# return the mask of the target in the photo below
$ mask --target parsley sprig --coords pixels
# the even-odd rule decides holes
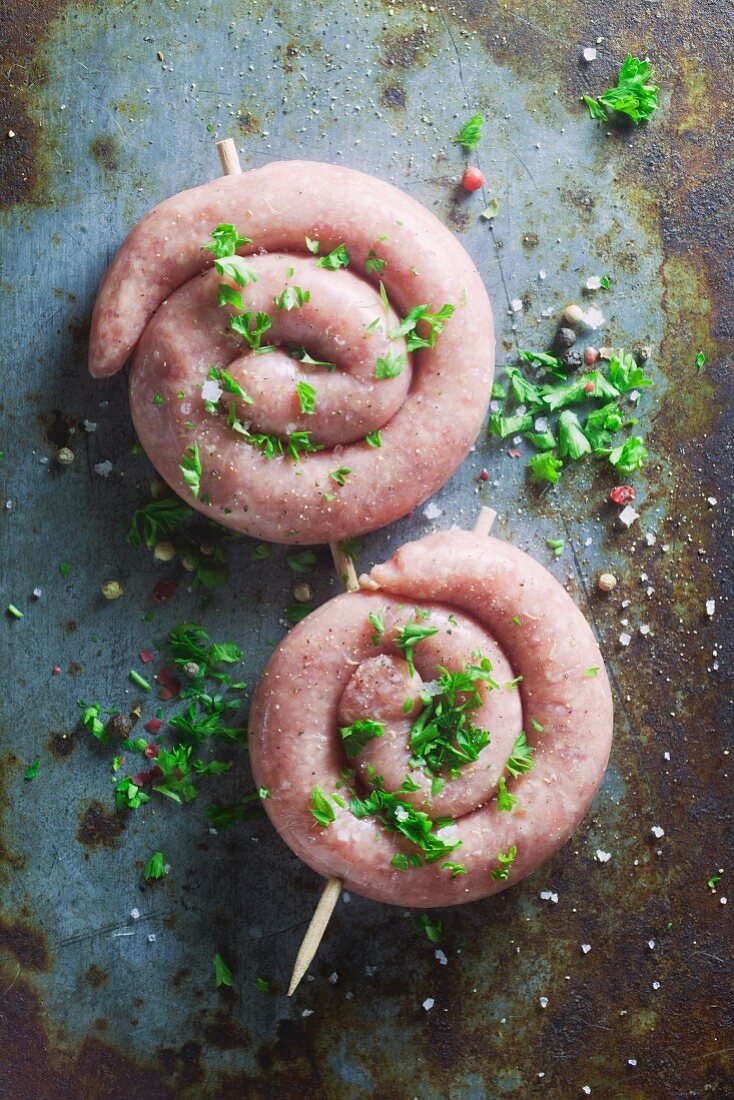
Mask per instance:
[[[413,724],[409,737],[409,746],[412,753],[411,766],[420,767],[430,776],[439,776],[447,770],[451,779],[457,778],[462,767],[477,760],[480,753],[490,742],[489,731],[476,727],[471,720],[471,713],[482,705],[480,683],[493,690],[499,687],[492,677],[492,667],[489,660],[477,653],[474,664],[465,663],[461,671],[449,672],[446,668],[439,666],[440,675],[436,683],[437,694],[423,697],[424,707]]]
[[[447,302],[435,313],[431,313],[429,305],[425,304],[418,305],[411,309],[398,326],[389,332],[390,339],[397,339],[401,337],[406,337],[407,351],[413,351],[423,348],[431,348],[435,346],[438,335],[443,331],[445,321],[451,318],[455,311],[455,307]],[[416,329],[420,321],[428,326],[428,337],[421,337]]]
[[[482,135],[481,131],[484,120],[480,113],[475,113],[463,126],[456,136],[452,139],[454,143],[461,144],[464,149],[474,149],[479,145]]]
[[[396,793],[387,792],[375,777],[376,787],[364,800],[355,794],[348,805],[352,814],[359,819],[371,816],[377,817],[386,831],[400,833],[419,850],[407,856],[399,852],[391,863],[399,869],[405,869],[409,866],[418,866],[422,862],[432,864],[448,856],[461,845],[461,841],[446,842],[437,835],[437,831],[452,822],[446,820],[435,822],[424,812],[416,810],[414,806]]]
[[[583,98],[589,110],[591,118],[600,121],[608,121],[610,111],[626,114],[635,124],[649,120],[653,112],[657,107],[657,94],[660,88],[651,82],[653,77],[652,66],[648,59],[642,60],[628,54],[619,72],[616,85],[610,88],[596,99],[584,94]]]
[[[415,672],[413,656],[413,651],[416,644],[425,639],[438,633],[438,627],[423,626],[414,622],[408,622],[397,634],[395,640],[396,644],[403,654],[408,664],[411,677]]]

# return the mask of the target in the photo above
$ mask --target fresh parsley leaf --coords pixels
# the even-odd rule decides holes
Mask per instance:
[[[365,271],[368,273],[376,273],[381,275],[388,262],[380,258],[374,250],[370,249],[365,260]]]
[[[498,783],[497,802],[498,811],[511,811],[517,802],[517,798],[508,791],[507,788],[505,777],[501,776]]]
[[[423,912],[413,920],[414,927],[418,930],[424,932],[429,941],[433,944],[439,944],[442,932],[442,921],[438,918],[433,918],[430,914]]]
[[[24,775],[24,778],[29,781],[33,780],[37,775],[39,771],[41,762],[40,758],[36,758],[33,763],[29,766]]]
[[[313,415],[316,407],[316,390],[308,383],[304,381],[298,381],[296,385],[296,390],[299,401],[301,413],[308,415]]]
[[[152,400],[154,405],[160,407],[166,402],[163,396],[160,392],[156,392],[154,395]]]
[[[457,135],[452,139],[454,143],[461,144],[464,149],[473,149],[478,146],[482,136],[481,131],[484,120],[480,113],[475,113],[463,126]]]
[[[534,747],[528,744],[526,734],[522,730],[515,741],[512,752],[505,765],[505,770],[514,778],[530,770],[533,766]],[[532,722],[535,729],[538,723]]]
[[[497,215],[499,211],[499,201],[497,197],[492,197],[481,214],[480,217],[487,221],[494,219]]]
[[[563,463],[551,451],[546,451],[530,458],[528,462],[528,467],[532,482],[538,482],[547,481],[551,483],[557,483],[560,479],[560,472],[563,467]]]
[[[486,730],[475,726],[471,719],[471,713],[479,708],[483,702],[479,684],[483,684],[491,689],[497,686],[491,676],[492,668],[490,661],[477,652],[474,665],[465,663],[461,671],[451,672],[440,666],[435,694],[424,700],[424,707],[412,725],[409,737],[409,745],[412,755],[411,766],[422,767],[429,776],[436,776],[448,770],[451,779],[457,775],[462,767],[477,760],[482,750],[489,744],[491,734]]]
[[[223,986],[232,987],[233,983],[233,976],[231,970],[218,951],[213,958],[213,964],[215,976],[216,988]]]
[[[100,718],[101,708],[100,704],[94,703],[87,705],[82,700],[78,700],[78,705],[83,711],[80,721],[82,726],[101,742],[105,744],[109,743],[109,734],[107,733],[105,725]]]
[[[534,417],[531,412],[524,412],[505,416],[500,413],[494,413],[490,416],[489,429],[491,433],[501,439],[527,430],[533,425]]]
[[[562,377],[565,377],[565,372],[563,364],[558,358],[549,354],[527,350],[519,350],[519,357],[523,360],[532,364],[545,367]]]
[[[296,624],[300,622],[308,616],[312,609],[309,605],[301,602],[297,602],[289,605],[285,612],[285,617],[287,621]]]
[[[204,248],[212,252],[216,258],[220,259],[231,256],[235,253],[237,248],[253,243],[250,239],[240,234],[234,225],[227,223],[220,223],[212,232],[211,241],[204,245]]]
[[[219,382],[225,392],[231,393],[243,400],[248,404],[252,404],[253,400],[242,388],[236,380],[225,370],[221,368],[211,367],[208,373],[208,378]]]
[[[493,871],[491,876],[494,881],[505,881],[509,876],[509,869],[517,854],[517,849],[514,844],[506,854],[501,853],[497,853],[498,867]]]
[[[546,544],[552,551],[555,557],[558,558],[562,556],[565,546],[565,539],[547,538],[546,540]]]
[[[434,314],[429,313],[429,305],[421,304],[410,310],[398,327],[389,332],[390,339],[395,339],[405,336],[408,351],[434,347],[438,336],[443,330],[445,321],[451,318],[456,308],[450,304],[445,304]],[[417,325],[421,320],[429,327],[429,334],[427,338],[422,338],[417,331]]]
[[[309,252],[313,254],[318,254],[320,249],[320,242],[317,240],[313,240],[306,236],[305,239],[306,246]]]
[[[320,257],[316,262],[317,267],[329,270],[335,270],[348,267],[350,260],[349,253],[344,244],[341,244],[327,255]]]
[[[449,870],[451,873],[450,877],[454,878],[467,872],[465,865],[452,862],[447,862],[441,865],[443,870]]]
[[[595,453],[600,454],[606,454],[611,449],[612,437],[624,424],[623,417],[615,403],[608,403],[597,409],[590,412],[585,421],[583,430]]]
[[[351,472],[350,468],[341,467],[335,471],[329,473],[329,477],[340,487],[346,485],[346,479]]]
[[[350,759],[359,755],[367,744],[374,739],[384,735],[384,724],[367,718],[357,720],[350,726],[340,727],[340,733],[346,754]]]
[[[308,549],[299,552],[287,555],[287,563],[290,569],[298,573],[302,573],[306,574],[312,572],[317,562],[317,557],[313,550]]]
[[[621,67],[615,86],[608,89],[596,100],[586,95],[582,96],[592,118],[602,121],[608,120],[608,111],[614,111],[625,114],[636,124],[649,119],[657,106],[657,94],[659,87],[651,83],[653,76],[652,67],[648,59],[641,60],[629,54]]]
[[[272,327],[272,319],[267,313],[260,311],[253,316],[252,311],[247,311],[239,315],[232,317],[229,324],[232,330],[243,337],[252,350],[262,352],[266,350],[261,343],[263,334]]]
[[[264,817],[264,811],[260,803],[260,795],[256,792],[244,796],[238,803],[227,805],[212,803],[206,807],[206,815],[210,825],[218,831],[222,831],[242,821],[250,821]]]
[[[150,801],[150,796],[145,792],[135,783],[131,777],[126,777],[117,784],[114,791],[115,801],[118,812],[122,812],[125,809],[136,809],[140,806]]]
[[[546,451],[555,449],[557,446],[557,439],[549,429],[541,433],[531,432],[529,431],[525,432],[525,438],[534,446],[539,450]]]
[[[339,541],[337,544],[338,549],[347,557],[356,562],[358,554],[362,546],[356,537],[352,537]],[[342,474],[352,472],[342,470]]]
[[[648,453],[641,438],[632,436],[621,445],[613,449],[609,455],[609,462],[624,476],[631,475],[634,471],[643,467],[648,460]]]
[[[126,538],[127,543],[137,546],[145,545],[152,550],[158,542],[168,539],[187,520],[193,515],[192,509],[176,497],[166,497],[151,501],[134,512]]]
[[[377,448],[381,448],[382,444],[380,429],[375,431],[374,433],[368,433],[365,437],[365,441],[370,447]]]
[[[539,409],[543,403],[543,388],[531,382],[515,367],[506,367],[505,372],[510,382],[510,389],[519,403]]]
[[[561,412],[558,423],[559,440],[558,453],[561,458],[568,458],[574,461],[591,452],[592,448],[580,425],[578,418],[575,413],[569,410]]]
[[[279,310],[289,311],[295,308],[299,308],[310,300],[310,291],[305,291],[297,286],[286,286],[280,296],[274,297],[274,303]]]
[[[250,560],[254,562],[267,560],[272,556],[272,548],[267,543],[259,543],[250,550]]]
[[[240,310],[244,310],[244,305],[241,293],[223,282],[218,285],[218,306],[223,307],[231,305]]]
[[[270,986],[268,981],[260,977],[257,977],[254,982],[256,989],[261,992],[268,993],[270,990]]]
[[[643,369],[637,363],[633,355],[621,348],[612,352],[609,362],[609,379],[619,392],[623,394],[631,390],[649,386],[652,384],[650,379],[645,377]]]
[[[335,812],[333,806],[319,786],[316,786],[311,793],[311,799],[310,812],[320,826],[326,827],[335,820]]]
[[[620,391],[598,370],[577,377],[560,386],[547,386],[543,388],[543,402],[549,411],[555,411],[572,404],[576,404],[590,398],[614,399],[620,397]]]
[[[194,442],[193,444],[187,447],[180,461],[179,465],[184,481],[189,488],[194,499],[199,498],[200,486],[200,481],[202,470],[198,443]]]
[[[406,359],[404,354],[390,350],[386,356],[377,358],[374,374],[376,379],[381,380],[396,377],[403,373],[406,366]]]
[[[705,367],[706,359],[705,353],[703,351],[699,351],[696,357],[696,364],[697,370],[700,374]]]
[[[330,373],[336,370],[336,364],[331,362],[317,360],[311,357],[305,348],[291,347],[289,351],[290,356],[307,365],[324,367]]]
[[[164,865],[164,857],[161,851],[155,851],[144,867],[144,876],[146,880],[159,879],[165,874]]]
[[[438,627],[422,626],[416,623],[409,622],[399,631],[395,639],[396,644],[403,654],[408,664],[411,677],[415,672],[413,657],[413,650],[416,644],[425,639],[438,633]]]
[[[585,678],[593,678],[597,676],[600,670],[600,666],[593,666],[587,669],[581,674]]]
[[[382,638],[385,632],[385,624],[382,611],[372,612],[368,614],[368,619],[374,630],[372,637],[372,645],[379,645]]]
[[[244,287],[257,281],[257,274],[247,259],[233,255],[227,258],[217,259],[213,262],[215,269],[220,276],[229,278],[239,286]]]
[[[450,843],[443,841],[433,830],[439,828],[439,823],[430,819],[426,813],[416,810],[412,804],[378,786],[367,798],[362,799],[354,795],[350,802],[349,811],[359,819],[369,816],[376,816],[387,831],[397,832],[403,835],[423,853],[422,858],[429,864],[439,861],[449,855],[461,845],[461,841]],[[393,859],[392,864],[400,869],[421,865],[413,858],[420,855],[416,852],[397,863]]]

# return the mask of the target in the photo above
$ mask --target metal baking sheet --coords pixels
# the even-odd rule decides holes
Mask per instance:
[[[2,736],[0,774],[0,1093],[3,1098],[122,1097],[491,1100],[498,1097],[726,1097],[734,1094],[731,988],[730,692],[732,238],[731,11],[714,3],[488,3],[268,2],[38,3],[11,0],[2,10],[2,326],[3,330],[0,589],[25,615],[2,622]],[[245,168],[288,156],[336,161],[388,178],[426,204],[459,235],[485,278],[496,312],[500,367],[522,346],[547,347],[563,305],[579,299],[588,276],[609,274],[612,288],[598,295],[610,343],[651,344],[654,386],[639,402],[640,424],[654,459],[637,481],[639,520],[629,531],[616,522],[606,473],[585,463],[544,494],[527,487],[523,460],[483,432],[467,462],[435,499],[442,514],[429,522],[422,512],[360,541],[359,567],[384,558],[405,539],[453,524],[470,525],[480,502],[498,509],[497,533],[539,558],[565,584],[595,626],[613,678],[617,730],[609,771],[591,813],[568,846],[531,878],[502,896],[442,913],[445,964],[405,911],[344,896],[307,980],[291,1001],[284,996],[291,964],[323,883],[286,850],[265,820],[211,835],[203,806],[250,786],[245,757],[187,808],[155,803],[121,819],[114,813],[108,753],[77,727],[79,698],[111,706],[154,705],[127,680],[138,654],[183,620],[204,620],[214,637],[239,640],[250,686],[282,634],[294,579],[279,548],[267,562],[252,564],[247,539],[227,545],[231,582],[207,601],[182,571],[123,541],[133,508],[146,499],[153,470],[132,444],[125,375],[94,383],[85,372],[86,340],[96,287],[119,242],[151,204],[218,174],[214,140],[233,136]],[[652,57],[662,90],[660,110],[640,129],[595,126],[579,98],[607,87],[627,51]],[[476,158],[500,207],[492,227],[477,217],[485,202],[457,188],[464,157],[449,139],[475,109],[489,120]],[[311,580],[318,603],[338,590],[326,550]],[[141,866],[160,847],[172,869],[162,882],[145,887]],[[215,989],[211,959],[217,950],[232,964],[234,988]],[[176,595],[161,605],[151,598],[156,582],[174,576]],[[123,598],[107,603],[99,587],[112,578],[123,584]],[[595,588],[601,570],[620,578],[611,596]],[[547,536],[566,539],[559,560],[546,547]],[[58,448],[69,445],[74,465],[58,466]],[[599,50],[595,63],[579,60],[587,45]],[[31,782],[23,774],[37,756],[41,769]]]

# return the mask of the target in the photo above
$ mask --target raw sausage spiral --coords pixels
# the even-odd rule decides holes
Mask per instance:
[[[279,162],[236,176],[225,177],[170,198],[148,213],[130,234],[107,272],[94,309],[89,368],[96,377],[115,373],[134,349],[130,386],[132,412],[140,441],[159,472],[192,506],[237,531],[273,541],[299,543],[335,540],[371,530],[410,512],[453,475],[473,443],[486,413],[493,375],[494,349],[491,309],[481,279],[461,244],[424,207],[388,184],[347,168],[307,162]],[[241,290],[245,311],[269,313],[272,323],[262,341],[275,349],[258,355],[229,326],[228,312],[217,304],[218,277],[203,246],[218,223],[231,223],[253,243],[237,251],[246,256],[257,279]],[[456,309],[432,346],[409,351],[404,336],[394,336],[402,318],[421,304],[434,314],[447,304]],[[211,367],[225,368],[251,401],[224,393],[220,413],[205,403],[201,388]],[[202,467],[198,497],[193,499],[180,470],[183,455],[196,443]],[[286,442],[296,433],[307,431],[318,452],[290,457]],[[318,259],[342,245],[349,251],[349,267],[332,270],[317,266]],[[311,296],[296,308],[278,309],[274,303],[287,287],[305,290]],[[251,440],[264,434],[284,441],[286,453],[268,458]],[[316,390],[314,411],[303,411],[295,390],[300,381]],[[400,364],[400,374],[376,377],[377,360]],[[333,369],[291,357],[294,346]],[[305,238],[319,242],[319,257],[310,254]],[[425,339],[431,334],[423,320],[416,330]],[[364,439],[379,431],[379,447]],[[232,430],[232,417],[250,434]]]
[[[608,680],[596,641],[584,617],[554,578],[524,553],[504,543],[466,532],[450,531],[407,544],[362,580],[363,591],[333,598],[292,630],[272,656],[254,697],[250,721],[250,751],[256,783],[270,792],[263,805],[286,843],[317,872],[342,879],[349,890],[383,902],[414,906],[435,906],[461,903],[498,892],[532,872],[566,841],[586,813],[603,776],[611,744],[612,704]],[[439,665],[454,673],[476,661],[478,652],[491,660],[496,688],[481,685],[481,707],[471,719],[492,737],[473,762],[436,786],[412,761],[407,736],[436,680]],[[376,786],[397,793],[408,775],[415,789],[399,795],[405,805],[427,814],[431,821],[449,817],[456,823],[433,833],[448,844],[462,843],[444,859],[402,869],[395,866],[395,853],[421,854],[415,845],[374,816],[353,816],[348,790],[363,798]],[[356,757],[347,757],[340,731],[361,718],[381,722],[385,733],[368,741]],[[439,630],[413,647],[414,674],[396,643],[396,633],[407,622],[427,623]],[[514,779],[504,771],[521,729],[535,749],[532,769]],[[318,824],[311,812],[314,787],[326,794],[335,818],[329,825]],[[501,781],[518,801],[510,811],[500,810],[496,794]],[[511,849],[517,850],[505,879],[496,874]],[[384,631],[375,645],[374,619],[381,615]]]

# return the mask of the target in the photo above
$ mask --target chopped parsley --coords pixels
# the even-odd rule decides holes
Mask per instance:
[[[308,383],[304,381],[298,381],[296,385],[296,390],[299,401],[301,413],[308,415],[313,415],[316,407],[316,390]]]
[[[318,824],[322,827],[328,827],[335,819],[335,812],[331,803],[319,786],[317,786],[312,790],[310,802],[310,812]]]
[[[561,557],[565,548],[565,539],[547,538],[546,540],[546,544],[553,553],[556,558]]]
[[[657,107],[657,94],[660,88],[652,83],[653,73],[651,64],[648,59],[642,60],[629,54],[621,67],[615,86],[610,88],[596,99],[587,95],[583,96],[591,117],[599,121],[608,121],[610,111],[626,114],[635,124],[649,120],[653,112]]]
[[[218,951],[213,958],[213,964],[215,976],[216,988],[223,986],[232,987],[233,983],[233,976],[231,970]]]
[[[78,705],[82,710],[81,725],[100,741],[105,744],[109,742],[109,737],[105,725],[100,718],[101,708],[100,704],[94,703],[88,705],[81,700],[78,700]]]
[[[696,365],[698,373],[701,373],[704,369],[706,361],[706,357],[704,351],[699,351],[696,357]]]
[[[261,992],[268,993],[270,990],[270,986],[268,981],[260,977],[257,977],[254,983],[257,990]]]
[[[252,404],[253,400],[242,388],[236,380],[225,370],[221,368],[211,367],[207,377],[211,380],[217,381],[222,387],[224,391],[230,393],[243,400],[248,404]]]
[[[382,444],[380,430],[376,430],[374,433],[368,433],[365,437],[365,441],[370,447],[377,448],[381,448]]]
[[[416,644],[425,639],[438,633],[438,627],[422,626],[413,622],[408,622],[398,633],[395,640],[398,647],[403,654],[408,664],[411,677],[415,672],[413,657],[413,651]]]
[[[372,612],[368,614],[368,619],[374,630],[372,637],[372,644],[376,646],[380,644],[382,638],[385,632],[385,623],[382,611]]]
[[[408,351],[434,347],[438,336],[443,331],[444,323],[455,313],[455,307],[450,304],[444,304],[435,314],[429,313],[429,305],[423,304],[412,308],[398,327],[389,332],[391,340],[406,336],[406,344]],[[427,338],[421,337],[417,331],[417,324],[422,321],[429,327],[429,334]]]
[[[324,367],[330,373],[336,370],[336,364],[328,361],[320,361],[311,357],[304,347],[292,347],[288,350],[291,357],[307,365]]]
[[[551,483],[557,483],[560,479],[560,472],[563,467],[563,462],[554,456],[549,450],[529,458],[528,467],[532,482],[538,482],[547,481]]]
[[[422,913],[413,920],[414,927],[420,931],[424,932],[429,941],[433,944],[439,944],[442,932],[442,923],[440,919],[431,917],[429,913]]]
[[[505,777],[501,776],[498,782],[497,803],[499,811],[511,811],[517,802],[517,798],[508,791]]]
[[[312,572],[317,562],[317,557],[313,550],[309,549],[295,553],[287,555],[287,563],[290,569],[298,573],[308,573]]]
[[[329,270],[335,270],[348,267],[350,260],[350,256],[344,244],[341,244],[330,253],[319,258],[316,262],[317,267]]]
[[[301,288],[297,286],[286,286],[280,296],[274,297],[274,303],[278,310],[290,311],[295,308],[299,308],[310,300],[310,291],[305,291]]]
[[[352,725],[340,728],[340,734],[342,738],[342,742],[346,755],[350,759],[359,755],[367,744],[372,740],[384,735],[384,724],[367,718],[355,721]]]
[[[234,254],[238,248],[253,243],[250,239],[241,235],[234,225],[227,223],[220,223],[212,232],[211,241],[205,244],[204,248],[212,252],[217,259],[228,257]]]
[[[176,497],[166,497],[151,501],[134,512],[125,542],[137,546],[145,545],[152,550],[158,542],[168,539],[187,520],[193,516],[191,508]]]
[[[273,344],[266,347],[262,345],[262,335],[272,327],[272,319],[267,313],[260,311],[253,316],[252,311],[246,311],[239,315],[231,318],[230,325],[233,331],[242,336],[253,351],[261,353],[272,349]]]
[[[165,400],[163,396],[160,392],[156,392],[153,397],[153,404],[159,407],[163,405]]]
[[[636,436],[632,436],[621,445],[613,449],[609,454],[609,460],[622,476],[629,476],[636,470],[643,467],[646,463],[648,458],[648,453],[642,439]]]
[[[517,854],[517,849],[514,844],[506,854],[501,853],[497,853],[498,867],[493,870],[491,876],[494,881],[505,881],[509,876],[509,870]]]
[[[305,237],[305,241],[307,249],[310,253],[315,255],[319,253],[320,247],[320,242],[317,240],[313,240],[306,236]]]
[[[428,775],[436,776],[447,770],[450,778],[457,778],[462,767],[477,760],[481,751],[490,743],[489,731],[476,727],[471,720],[471,713],[482,705],[481,683],[493,689],[498,686],[491,677],[492,667],[490,661],[477,653],[474,664],[465,664],[460,672],[450,672],[439,665],[440,675],[436,683],[436,694],[423,696],[424,707],[414,722],[409,735],[409,745],[412,755],[410,763],[412,767],[421,767]]]
[[[330,472],[329,476],[340,488],[346,484],[346,479],[351,472],[351,468],[339,467],[336,471]]]
[[[593,666],[586,669],[582,674],[584,678],[593,678],[597,676],[600,670],[600,666]]]
[[[376,379],[381,380],[396,377],[403,373],[406,366],[406,359],[404,354],[396,352],[391,351],[384,357],[378,357],[376,362],[374,374]]]
[[[454,143],[461,144],[464,149],[473,149],[478,146],[482,136],[481,131],[484,120],[480,113],[475,113],[463,126],[456,136],[452,139]]]
[[[184,481],[189,488],[194,499],[199,498],[200,486],[200,481],[202,470],[198,442],[193,442],[195,443],[186,448],[179,465]]]
[[[534,752],[534,747],[528,744],[525,732],[521,731],[516,739],[512,752],[505,765],[505,769],[514,779],[532,769],[534,762],[533,758]],[[534,728],[542,730],[538,723],[531,721]]]
[[[363,800],[354,794],[348,806],[352,814],[359,819],[372,815],[380,821],[386,831],[397,832],[405,837],[420,850],[405,858],[405,864],[395,862],[396,856],[391,863],[401,869],[405,869],[409,866],[419,866],[422,859],[427,865],[437,862],[449,855],[461,845],[461,841],[450,843],[444,841],[433,831],[450,822],[433,822],[426,813],[416,810],[411,803],[400,798],[398,794],[387,793],[380,784]]]
[[[159,879],[165,875],[165,869],[164,858],[161,851],[155,851],[144,867],[144,876],[146,880]]]
[[[33,780],[37,775],[39,771],[41,762],[40,758],[36,758],[33,763],[29,766],[24,774],[24,778],[29,781]]]
[[[217,273],[221,276],[229,278],[239,286],[243,288],[257,281],[257,276],[250,263],[243,257],[232,255],[227,258],[215,259],[214,266]]]
[[[376,273],[381,275],[387,265],[387,261],[379,257],[374,249],[370,249],[365,260],[365,272],[370,273]]]

